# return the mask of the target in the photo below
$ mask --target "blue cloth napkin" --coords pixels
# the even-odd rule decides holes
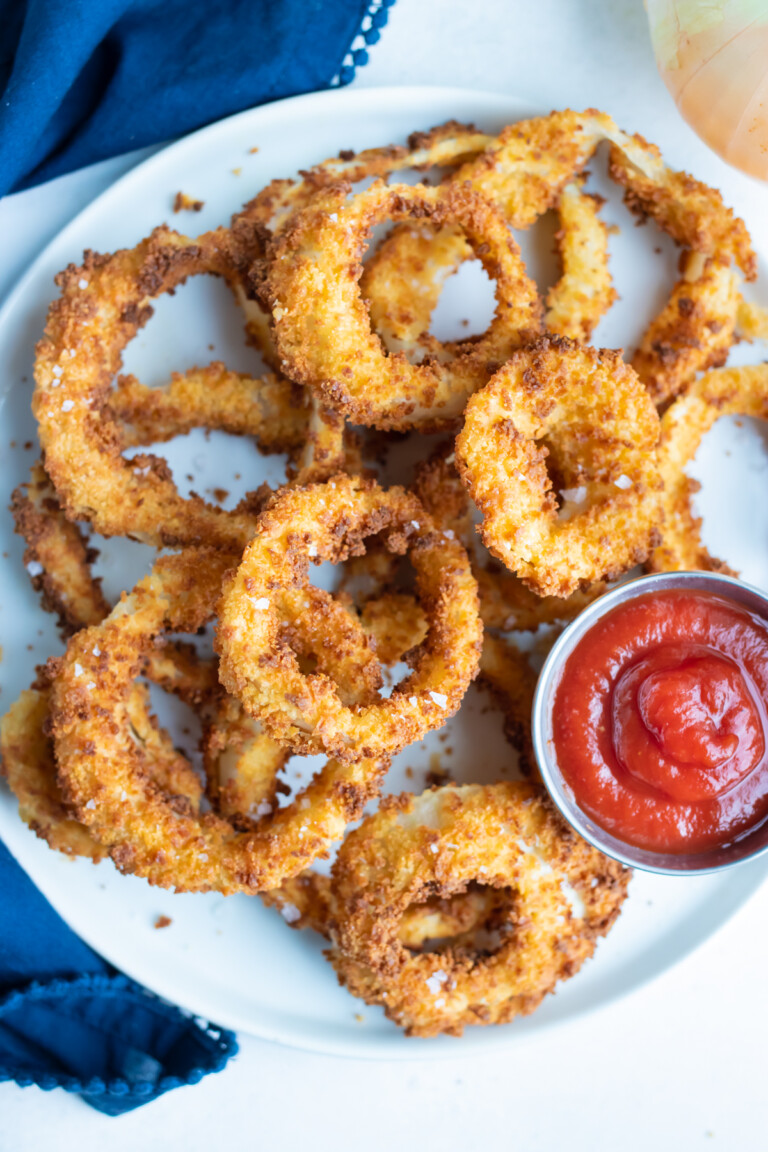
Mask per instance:
[[[367,62],[367,47],[378,40],[392,0],[186,0],[0,0],[0,195],[33,185],[104,158],[177,136],[247,107],[352,80],[356,67]]]
[[[243,108],[354,79],[355,68],[367,62],[367,46],[377,42],[393,0],[69,0],[0,0],[0,194],[22,189],[115,154],[178,136]],[[188,1017],[115,971],[71,932],[0,843],[0,1079],[72,1091],[103,1112],[116,1115],[221,1068],[238,1049],[233,1034]]]
[[[58,1087],[81,1095],[86,1102],[108,1115],[117,1115],[151,1101],[172,1088],[196,1083],[207,1073],[221,1070],[238,1048],[233,1034],[182,1012],[114,970],[69,929],[0,842],[0,1079],[47,1089]]]

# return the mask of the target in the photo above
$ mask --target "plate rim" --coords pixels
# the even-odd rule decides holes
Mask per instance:
[[[583,1016],[601,1012],[619,1000],[635,994],[685,960],[715,936],[756,896],[768,875],[768,861],[748,861],[731,871],[729,883],[738,894],[724,914],[694,934],[694,943],[668,961],[654,967],[628,989],[618,989],[599,1004],[585,1004],[561,1018],[543,1018],[535,1033],[521,1032],[512,1025],[467,1030],[459,1049],[452,1038],[444,1036],[418,1042],[394,1031],[390,1037],[364,1040],[364,1028],[357,1044],[342,1035],[316,1039],[309,1030],[294,1029],[278,1036],[266,1023],[260,1031],[227,1012],[207,1004],[204,989],[200,1000],[179,996],[171,981],[156,980],[131,963],[127,966],[103,941],[94,942],[89,927],[81,928],[78,915],[61,917],[94,951],[151,991],[194,1015],[216,1020],[219,1025],[285,1046],[346,1058],[416,1060],[482,1055],[576,1023]],[[185,149],[197,150],[207,137],[254,119],[271,119],[275,128],[281,119],[294,120],[297,107],[353,104],[356,116],[364,117],[367,108],[400,110],[404,106],[419,108],[428,102],[485,103],[489,114],[503,116],[508,107],[512,116],[536,114],[532,102],[513,94],[452,86],[430,85],[387,86],[333,89],[299,95],[250,108],[221,119],[161,147],[128,170],[92,199],[46,244],[11,289],[0,307],[0,331],[48,264],[51,251],[77,231],[82,219],[107,197],[126,192],[134,181],[142,182],[170,160],[182,159]],[[3,841],[45,898],[49,899],[34,859],[22,864],[7,837]],[[15,385],[9,377],[0,391],[0,407]],[[4,823],[3,806],[0,810],[0,824]]]

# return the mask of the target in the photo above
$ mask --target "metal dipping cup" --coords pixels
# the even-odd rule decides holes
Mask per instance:
[[[675,590],[702,592],[735,602],[768,624],[768,595],[734,578],[714,573],[690,571],[655,574],[630,580],[602,596],[581,613],[562,633],[551,650],[542,669],[535,693],[532,717],[533,744],[542,779],[554,803],[567,822],[585,839],[605,854],[633,868],[666,875],[698,875],[718,871],[757,857],[768,851],[768,818],[726,846],[694,854],[661,853],[642,849],[617,838],[594,822],[577,804],[558,767],[552,736],[552,709],[561,674],[570,655],[588,631],[614,608],[647,593]]]

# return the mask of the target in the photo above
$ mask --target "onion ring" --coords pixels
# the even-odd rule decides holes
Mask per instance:
[[[659,451],[659,465],[664,487],[662,496],[661,539],[650,555],[648,566],[651,571],[702,570],[736,574],[726,563],[712,557],[701,541],[701,519],[693,514],[690,500],[699,485],[685,474],[685,467],[695,456],[703,437],[721,416],[732,414],[768,419],[768,366],[756,366],[714,370],[695,381],[667,410],[662,418]]]
[[[564,274],[549,299],[545,327],[559,334],[586,340],[613,297],[608,271],[605,230],[591,210],[586,196],[576,197],[576,178],[602,140],[611,142],[610,175],[627,189],[626,199],[631,211],[652,219],[679,244],[700,255],[686,254],[683,280],[673,288],[672,298],[642,338],[636,369],[659,402],[683,388],[701,370],[718,365],[733,340],[736,276],[728,267],[733,260],[750,280],[756,276],[756,260],[745,224],[726,208],[719,193],[685,174],[667,169],[657,148],[641,138],[621,132],[611,118],[592,109],[580,114],[568,110],[510,125],[480,154],[463,165],[448,179],[471,187],[491,199],[502,210],[510,228],[527,229],[545,211],[560,201]],[[443,281],[469,253],[453,235],[435,238],[432,252],[422,239],[417,260],[407,258],[405,229],[388,239],[366,286],[372,312],[389,336],[392,321],[385,298],[376,299],[379,285],[391,295],[400,270],[413,272],[417,263],[427,270],[434,287],[414,311],[422,313],[402,339],[413,342],[429,326],[424,314],[431,298],[430,316]],[[411,310],[401,304],[395,311],[396,322]],[[701,256],[713,263],[701,273]],[[586,301],[582,297],[584,282],[590,285]]]
[[[52,669],[43,668],[32,688],[23,692],[0,722],[1,771],[19,803],[19,816],[38,837],[46,841],[51,848],[71,856],[86,856],[97,862],[109,855],[107,850],[71,812],[64,799],[58,783],[53,742],[47,733],[50,705]],[[148,695],[143,685],[133,684],[126,705],[134,754],[151,781],[168,795],[168,802],[176,812],[198,812],[202,792],[200,780],[183,757],[176,751],[168,734],[158,728],[149,711]]]
[[[231,279],[234,271],[226,251],[226,233],[209,233],[192,241],[162,226],[134,248],[106,256],[87,253],[82,267],[71,266],[56,278],[63,294],[50,308],[44,338],[38,343],[33,403],[48,472],[71,519],[88,519],[103,536],[126,534],[156,545],[205,541],[223,546],[242,545],[253,533],[255,520],[246,505],[230,512],[210,506],[197,496],[182,499],[164,462],[149,455],[123,460],[120,433],[108,416],[109,384],[119,368],[121,351],[151,315],[148,299],[173,289],[193,274],[210,273]]]
[[[596,326],[617,298],[608,265],[608,229],[598,216],[602,198],[583,192],[584,179],[570,181],[562,190],[557,205],[560,226],[556,238],[562,269],[561,275],[547,295],[544,325],[549,332],[587,343]]]
[[[618,353],[578,345],[559,337],[542,337],[534,346],[515,354],[489,385],[469,401],[463,430],[455,441],[459,473],[485,518],[478,531],[491,552],[519,574],[528,586],[547,595],[568,596],[584,583],[617,575],[647,557],[658,512],[659,478],[655,452],[659,434],[659,418],[646,391]],[[545,461],[548,452],[562,476],[561,492],[573,491],[565,485],[577,485],[585,505],[569,519],[560,519]],[[536,446],[546,436],[547,449]]]
[[[448,226],[439,229],[409,224],[395,227],[364,265],[360,286],[363,297],[367,300],[372,326],[390,353],[402,352],[422,358],[427,355],[446,356],[442,345],[427,331],[445,280],[475,255],[461,228]],[[582,179],[566,185],[557,204],[561,227],[556,236],[562,264],[562,274],[547,296],[544,326],[548,331],[586,341],[616,297],[608,267],[607,228],[598,217],[600,198],[582,192]]]
[[[103,624],[79,631],[71,640],[52,686],[51,723],[60,785],[67,805],[108,850],[119,870],[145,876],[151,883],[189,891],[253,892],[273,888],[323,853],[376,792],[389,761],[359,760],[349,765],[330,760],[309,785],[289,806],[267,815],[243,833],[212,813],[186,815],[175,811],[164,794],[138,768],[126,710],[132,682],[156,636],[164,630],[193,632],[212,615],[218,599],[223,571],[232,561],[231,555],[202,549],[191,549],[158,559],[151,574],[120,602]],[[106,727],[103,721],[105,708],[112,719]]]
[[[220,679],[229,692],[242,700],[247,711],[261,719],[268,733],[297,752],[323,751],[345,760],[390,755],[442,723],[455,712],[476,671],[482,630],[477,611],[476,587],[464,549],[435,530],[416,498],[399,488],[383,491],[374,482],[340,475],[328,483],[280,493],[262,513],[257,534],[246,549],[239,569],[225,580],[216,644],[220,657]],[[362,539],[375,533],[386,534],[389,549],[399,552],[411,549],[419,598],[430,624],[426,639],[411,656],[413,672],[395,687],[390,698],[369,704],[346,704],[334,681],[319,673],[304,674],[289,644],[280,635],[280,620],[297,589],[306,589],[308,560],[336,562],[362,549]],[[317,628],[328,628],[321,619]]]
[[[460,415],[467,397],[486,382],[490,373],[539,330],[539,304],[535,288],[526,275],[518,250],[503,221],[490,204],[459,185],[423,186],[377,184],[347,201],[348,185],[334,186],[313,199],[305,209],[293,216],[273,245],[264,274],[263,295],[272,310],[275,341],[286,372],[357,423],[383,428],[405,429],[416,426],[424,430],[449,426]],[[447,364],[435,358],[415,366],[402,354],[385,356],[380,340],[375,336],[359,289],[360,259],[366,232],[385,219],[426,219],[439,226],[446,223],[459,224],[496,285],[497,310],[488,330],[481,339],[445,347],[453,356]]]
[[[470,513],[470,497],[460,478],[455,466],[455,454],[452,449],[437,449],[432,457],[417,467],[413,484],[413,491],[442,531],[453,532],[469,553],[473,572],[478,584],[481,618],[485,627],[502,631],[534,631],[542,625],[566,621],[574,617],[607,589],[604,582],[596,581],[564,598],[553,596],[541,596],[527,588],[520,578],[509,571],[492,558],[485,560],[477,555],[475,545],[477,539]]]
[[[194,368],[184,373],[173,373],[168,386],[155,388],[143,385],[132,375],[119,376],[115,389],[108,394],[105,409],[107,416],[119,424],[119,438],[123,448],[163,442],[199,427],[255,437],[261,451],[278,453],[295,451],[303,446],[307,433],[309,414],[306,399],[299,387],[272,373],[258,379],[231,370],[219,361],[202,368]]]
[[[648,327],[630,362],[657,405],[662,405],[679,393],[701,371],[724,364],[734,340],[740,302],[739,279],[728,262],[714,257],[705,259],[699,252],[687,251],[681,261],[681,280],[674,286],[669,302]]]
[[[505,1022],[533,1011],[558,982],[574,974],[618,916],[626,891],[629,872],[575,836],[557,815],[539,786],[521,783],[443,788],[420,795],[385,798],[378,811],[346,838],[332,871],[332,936],[335,944],[330,956],[341,982],[367,1002],[384,1005],[385,1013],[411,1035],[460,1034],[465,1025]],[[513,891],[507,919],[509,930],[492,954],[457,952],[409,954],[398,936],[399,923],[409,907],[435,895],[448,898],[465,891],[472,882]]]

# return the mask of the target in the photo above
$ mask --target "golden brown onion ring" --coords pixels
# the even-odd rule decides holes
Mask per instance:
[[[180,497],[164,461],[150,456],[123,459],[120,432],[109,416],[110,383],[119,370],[122,351],[151,314],[150,299],[175,288],[192,274],[209,273],[231,279],[234,273],[227,251],[227,232],[209,233],[193,241],[162,226],[134,248],[103,257],[87,252],[82,267],[71,266],[56,278],[63,294],[50,308],[45,333],[37,348],[33,404],[48,472],[71,518],[88,520],[105,536],[125,534],[158,545],[204,541],[217,545],[243,544],[254,531],[255,518],[245,505],[230,512],[208,505],[199,496]]]
[[[420,795],[385,798],[376,814],[347,836],[332,871],[332,961],[342,983],[368,1003],[381,1004],[387,1015],[412,1035],[460,1034],[466,1025],[504,1022],[533,1011],[558,982],[574,974],[619,915],[630,873],[574,835],[556,814],[541,787],[522,783],[443,788]],[[409,952],[399,938],[400,921],[410,907],[434,896],[450,898],[477,883],[513,893],[498,947],[493,951]]]
[[[108,855],[107,849],[75,818],[65,801],[58,783],[53,742],[48,733],[51,669],[41,669],[33,687],[23,692],[0,722],[0,770],[19,803],[19,816],[38,837],[46,841],[51,848],[71,856],[86,856],[97,862]],[[158,728],[149,710],[148,694],[143,685],[133,684],[126,705],[135,757],[153,784],[165,792],[174,811],[197,812],[202,792],[200,780],[185,759],[176,751],[168,734]]]
[[[469,401],[464,428],[456,440],[456,458],[461,476],[485,518],[479,530],[486,545],[506,566],[517,572],[530,587],[543,594],[567,597],[585,583],[617,575],[647,557],[658,515],[660,486],[656,453],[660,421],[651,400],[635,374],[617,352],[593,349],[556,337],[544,337],[528,349],[516,353],[488,386]],[[559,514],[547,459],[554,463],[560,491],[571,504],[572,516],[567,501]]]
[[[701,371],[724,364],[734,340],[740,301],[739,278],[727,261],[716,257],[706,258],[697,252],[687,251],[681,261],[681,279],[673,288],[669,302],[648,327],[630,362],[657,405],[662,405],[679,393]]]
[[[424,430],[449,426],[460,414],[469,395],[486,382],[491,372],[540,329],[539,300],[502,218],[489,203],[462,186],[385,185],[378,183],[348,200],[349,185],[334,186],[316,197],[290,221],[274,243],[265,271],[264,296],[272,311],[276,344],[286,372],[357,423],[383,428],[407,429],[416,426]],[[374,332],[359,287],[360,261],[367,234],[377,224],[386,219],[425,219],[436,225],[459,224],[496,286],[497,310],[485,335],[478,339],[444,347],[451,359],[434,358],[414,366],[402,352],[387,356]]]
[[[230,370],[222,362],[214,362],[203,368],[194,368],[184,373],[173,373],[167,387],[147,387],[130,375],[119,376],[116,388],[108,394],[105,413],[119,425],[119,434],[123,447],[143,446],[166,441],[198,427],[257,438],[260,450],[267,452],[292,452],[302,448],[307,435],[309,411],[306,394],[299,387],[272,373],[258,379]]]
[[[160,557],[150,574],[125,596],[102,625],[82,630],[71,639],[52,686],[51,724],[60,784],[66,803],[108,851],[119,869],[146,877],[151,883],[190,891],[253,892],[275,887],[320,856],[377,791],[388,760],[359,760],[351,764],[329,761],[291,805],[266,815],[243,833],[215,814],[180,814],[142,769],[131,733],[128,705],[133,680],[157,637],[165,631],[194,632],[211,617],[219,596],[222,576],[233,556],[204,549],[189,549],[179,554]],[[112,720],[104,726],[105,708]]]
[[[661,539],[650,555],[648,565],[651,571],[706,570],[736,574],[727,564],[711,556],[701,541],[701,519],[693,514],[690,498],[700,485],[685,474],[686,465],[695,457],[703,437],[722,415],[742,415],[768,420],[768,365],[716,370],[708,373],[691,385],[667,410],[662,418],[659,451],[659,467],[664,486],[662,497]]]
[[[244,553],[240,568],[225,579],[216,643],[220,658],[220,679],[229,692],[242,700],[248,712],[261,720],[269,734],[298,752],[324,752],[345,759],[391,755],[453,715],[476,672],[482,629],[477,612],[477,593],[466,554],[459,544],[436,530],[416,498],[398,487],[385,492],[373,482],[340,475],[328,483],[280,493],[261,514],[257,534]],[[364,549],[363,539],[376,533],[394,553],[409,552],[416,572],[417,595],[430,624],[426,639],[410,657],[413,672],[395,687],[390,698],[367,704],[347,703],[336,682],[320,672],[303,673],[289,638],[281,634],[282,621],[293,597],[307,587],[309,560],[337,562]],[[318,640],[332,648],[338,641],[327,621],[317,618]]]
[[[607,589],[604,582],[596,581],[565,598],[539,595],[527,587],[520,578],[494,560],[480,559],[476,550],[477,538],[471,518],[469,493],[462,483],[455,465],[455,454],[452,447],[439,449],[416,469],[412,489],[442,531],[452,531],[468,551],[478,586],[481,618],[485,627],[501,631],[535,631],[540,625],[564,622],[575,616]]]
[[[390,353],[404,352],[412,356],[446,356],[440,342],[427,331],[446,279],[475,255],[462,230],[457,227],[432,228],[422,225],[408,224],[396,226],[365,263],[360,283],[362,295],[367,300],[372,325]],[[560,223],[557,239],[563,273],[547,295],[544,325],[548,331],[586,341],[616,297],[608,266],[607,228],[599,218],[600,198],[582,192],[582,180],[574,180],[564,188],[557,205]]]
[[[608,229],[599,216],[602,198],[583,192],[584,179],[572,180],[564,187],[557,203],[559,226],[556,238],[562,269],[560,277],[547,294],[544,324],[547,331],[587,343],[599,322],[616,299],[608,262]]]

